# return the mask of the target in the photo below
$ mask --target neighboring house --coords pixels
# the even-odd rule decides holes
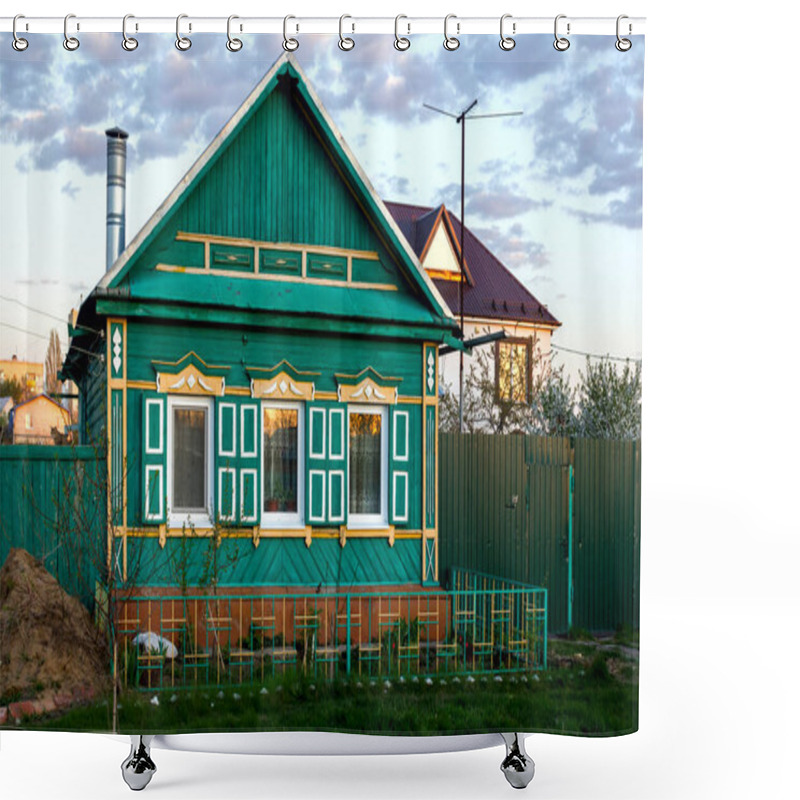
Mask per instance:
[[[498,399],[529,402],[536,369],[544,369],[550,364],[551,336],[561,324],[554,316],[487,248],[465,225],[464,234],[464,281],[463,294],[464,340],[486,334],[505,330],[506,338],[489,345],[497,395]],[[460,321],[460,251],[461,227],[459,219],[444,206],[430,207],[387,202],[387,207],[456,319]],[[459,386],[459,352],[441,357],[440,364],[441,383],[457,395]],[[465,375],[471,367],[471,357],[465,356]]]
[[[158,591],[178,582],[172,566],[187,547],[189,583],[199,584],[206,538],[222,534],[237,538],[237,557],[219,586],[372,587],[435,586],[438,578],[438,350],[443,344],[458,347],[457,325],[437,289],[373,189],[293,57],[280,58],[120,256],[80,307],[62,374],[79,386],[81,442],[99,441],[107,446],[113,522],[110,534],[120,572],[133,562],[148,565],[135,582]],[[128,135],[114,128],[108,133],[110,154]]]
[[[0,381],[13,379],[18,382],[29,397],[40,394],[44,391],[44,363],[20,361],[15,354],[11,359],[0,360]]]
[[[69,412],[48,396],[43,394],[21,403],[13,407],[9,415],[8,427],[12,444],[41,444],[45,445],[62,444],[66,442],[67,436],[66,430],[70,423]]]

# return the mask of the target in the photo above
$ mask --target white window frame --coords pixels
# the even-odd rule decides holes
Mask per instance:
[[[261,527],[268,529],[302,529],[305,525],[304,513],[305,509],[305,424],[304,403],[299,402],[262,401],[260,411],[259,428],[260,432],[259,443],[259,457],[262,500],[261,507]],[[263,460],[264,454],[263,440],[264,432],[264,413],[266,409],[291,409],[297,411],[298,428],[297,443],[298,450],[297,503],[297,511],[293,513],[285,511],[269,512],[265,511],[266,495],[263,488],[265,472]]]
[[[375,414],[381,416],[381,435],[380,439],[381,451],[380,455],[381,477],[380,499],[381,505],[381,510],[379,514],[358,514],[351,512],[350,505],[349,480],[347,490],[348,518],[348,527],[355,529],[389,528],[388,506],[389,460],[389,449],[388,434],[389,420],[388,407],[384,405],[350,404],[348,408],[347,423],[347,466],[349,474],[351,449],[349,439],[350,423],[350,416],[355,413],[364,414]]]
[[[213,528],[212,511],[214,507],[215,484],[214,398],[190,396],[170,395],[167,399],[167,418],[166,422],[167,444],[167,493],[168,523],[169,527],[190,526],[197,528]],[[206,509],[175,511],[173,494],[174,460],[173,412],[175,408],[203,408],[206,412]]]

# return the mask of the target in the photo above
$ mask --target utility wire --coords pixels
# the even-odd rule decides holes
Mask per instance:
[[[600,360],[609,360],[628,363],[637,363],[641,364],[642,360],[641,358],[637,358],[596,354],[569,348],[557,345],[551,343],[551,349],[562,352],[579,355]]]
[[[30,306],[15,298],[8,297],[0,294],[0,300],[6,300],[4,301],[15,303],[27,310],[46,316],[59,321],[63,324],[67,324],[66,320],[50,313]]]

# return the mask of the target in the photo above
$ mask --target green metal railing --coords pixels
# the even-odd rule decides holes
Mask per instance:
[[[235,685],[263,681],[292,670],[323,680],[352,675],[383,679],[532,671],[547,668],[547,590],[454,569],[449,591],[236,595],[201,595],[119,598],[116,625],[116,670],[124,685],[153,690],[166,687]]]

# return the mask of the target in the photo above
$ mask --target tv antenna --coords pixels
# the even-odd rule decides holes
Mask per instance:
[[[469,114],[479,101],[475,99],[463,110],[457,114],[423,103],[425,108],[454,119],[461,127],[461,185],[460,244],[459,263],[460,269],[459,292],[459,315],[462,340],[464,336],[464,314],[463,291],[465,279],[464,259],[465,171],[465,137],[466,121],[470,120],[523,115],[522,111],[501,112],[481,114]],[[462,348],[460,352],[459,379],[459,431],[463,433],[463,402],[464,380],[464,353]]]

